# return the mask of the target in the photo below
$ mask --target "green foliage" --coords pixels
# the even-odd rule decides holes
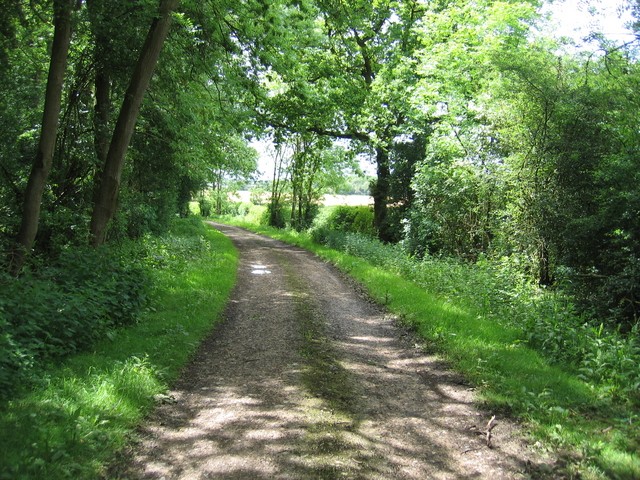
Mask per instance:
[[[373,211],[371,207],[367,206],[337,206],[335,207],[327,207],[325,212],[315,225],[313,229],[327,229],[337,232],[344,232],[359,233],[372,236],[377,235],[373,223]]]
[[[607,323],[632,325],[637,321],[635,294],[638,276],[637,261],[640,251],[635,232],[639,232],[638,216],[630,213],[639,209],[637,190],[637,153],[627,147],[637,141],[637,120],[625,113],[634,101],[627,96],[627,86],[637,72],[637,66],[621,55],[614,53],[596,61],[591,57],[555,55],[548,52],[544,45],[535,45],[518,57],[504,56],[497,61],[504,72],[503,84],[495,85],[494,94],[500,103],[493,120],[500,124],[503,142],[510,154],[507,158],[511,173],[506,177],[509,185],[509,204],[504,224],[515,248],[528,253],[537,264],[538,276],[542,283],[556,282],[575,296],[581,310]]]
[[[229,199],[234,193],[225,188],[219,191],[215,190],[206,190],[197,196],[197,213],[203,217],[209,217],[215,215],[220,215],[243,216],[247,214],[251,204],[250,203],[236,202]]]
[[[628,335],[608,330],[577,314],[570,297],[562,293],[541,289],[529,281],[519,268],[507,259],[497,262],[482,258],[474,265],[453,259],[427,257],[412,260],[398,245],[386,245],[373,238],[351,233],[311,230],[311,238],[329,247],[363,259],[389,272],[395,272],[441,298],[463,302],[479,314],[483,321],[507,328],[512,328],[519,332],[514,342],[523,342],[540,352],[549,362],[561,365],[577,373],[598,392],[598,398],[640,405],[640,342],[635,331]]]
[[[413,252],[421,255],[425,253],[441,253],[474,259],[480,254],[488,251],[496,226],[492,221],[497,200],[492,191],[497,191],[497,186],[493,184],[494,176],[471,165],[460,162],[452,165],[443,162],[429,165],[423,164],[416,175],[413,184],[416,191],[416,201],[409,220],[406,242]]]
[[[370,183],[376,179],[373,177],[365,176],[362,174],[351,173],[337,178],[335,179],[340,181],[334,186],[328,188],[328,193],[333,193],[339,195],[369,195],[370,189]]]
[[[198,203],[200,215],[203,217],[207,217],[211,216],[213,209],[213,205],[212,201],[208,198],[204,196],[202,196],[198,198]]]
[[[71,370],[56,372],[57,376],[51,379],[46,387],[24,398],[9,404],[0,416],[0,432],[13,432],[12,442],[4,442],[0,449],[0,478],[40,479],[45,478],[95,478],[100,469],[106,451],[123,446],[125,434],[130,424],[138,420],[144,408],[148,408],[154,395],[160,393],[163,389],[159,373],[146,359],[132,356],[123,361],[115,360],[110,365],[102,364],[99,368],[81,375]]]
[[[613,331],[618,326],[628,331],[638,320],[637,284],[640,253],[638,218],[638,156],[633,146],[639,141],[635,98],[629,95],[640,73],[633,52],[602,40],[602,54],[563,52],[562,45],[545,38],[523,43],[525,31],[537,15],[528,2],[466,4],[454,1],[441,10],[428,11],[418,31],[423,48],[416,68],[420,75],[416,92],[412,99],[428,121],[426,157],[418,163],[412,181],[415,197],[405,220],[404,246],[418,256],[430,253],[453,255],[473,261],[483,254],[518,258],[522,270],[543,285],[561,288],[573,298],[577,312],[605,323]]]
[[[222,221],[229,222],[236,224],[261,225],[267,226],[269,216],[268,211],[268,207],[264,205],[238,203],[230,209],[229,213],[215,217]]]
[[[235,279],[237,255],[230,240],[212,229],[206,229],[196,217],[188,219],[178,219],[172,224],[170,234],[160,237],[145,237],[137,243],[123,245],[127,258],[145,266],[146,272],[153,278],[149,304],[138,321],[113,330],[87,352],[68,357],[59,363],[49,362],[41,367],[39,382],[21,396],[3,404],[0,410],[0,437],[11,438],[12,442],[0,442],[0,478],[29,480],[75,478],[94,480],[108,476],[105,468],[130,439],[131,435],[155,402],[154,397],[166,391],[169,382],[175,378],[219,317]],[[0,345],[4,345],[6,337],[0,335]]]
[[[55,266],[40,268],[16,278],[4,274],[0,279],[3,288],[0,294],[0,310],[3,322],[0,326],[0,361],[3,366],[0,375],[1,394],[7,397],[31,377],[33,368],[40,369],[47,362],[84,350],[109,334],[112,330],[137,321],[147,300],[147,276],[145,271],[114,251],[102,250],[75,249],[63,253]]]
[[[247,74],[242,55],[228,55],[234,48],[230,38],[239,39],[239,30],[250,29],[249,19],[232,22],[236,31],[232,32],[229,23],[222,20],[233,8],[251,13],[257,5],[234,6],[230,3],[186,2],[175,16],[175,22],[141,111],[128,153],[129,160],[122,174],[119,216],[111,227],[110,241],[123,241],[127,238],[139,238],[148,232],[163,233],[176,213],[187,214],[185,206],[190,196],[213,177],[249,175],[256,169],[256,152],[246,146],[247,112],[241,102],[246,98]],[[102,169],[101,146],[109,143],[109,133],[114,130],[115,105],[120,105],[150,22],[157,13],[158,1],[126,2],[116,5],[112,2],[94,1],[80,4],[73,14],[73,38],[64,85],[62,110],[53,166],[44,193],[40,226],[35,246],[37,253],[56,257],[62,249],[85,243],[88,218],[94,199],[97,174]],[[35,156],[42,111],[52,30],[50,19],[53,4],[44,2],[25,9],[13,1],[1,41],[0,106],[3,113],[0,123],[0,248],[3,253],[10,251],[20,223],[22,197],[31,164]],[[98,97],[101,92],[106,94],[106,105]]]
[[[261,223],[268,225],[275,228],[285,228],[289,222],[290,218],[290,208],[283,202],[279,202],[271,201],[267,206],[262,219]]]
[[[89,225],[87,216],[71,207],[63,205],[51,205],[47,200],[43,206],[44,210],[41,213],[38,235],[34,247],[34,253],[38,256],[54,259],[60,256],[64,252],[69,249],[73,249],[82,248],[86,243]]]
[[[235,216],[239,216],[243,217],[248,215],[253,205],[251,203],[235,202],[230,202],[225,205],[224,211],[223,209],[223,214],[228,215]]]

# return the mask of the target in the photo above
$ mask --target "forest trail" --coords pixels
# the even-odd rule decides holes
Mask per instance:
[[[492,431],[492,448],[488,448],[485,430],[493,414],[475,409],[473,390],[457,375],[446,369],[435,357],[424,354],[390,316],[364,298],[355,285],[328,264],[302,249],[235,227],[211,223],[233,241],[240,252],[238,280],[227,307],[224,321],[214,330],[171,391],[168,400],[158,406],[140,432],[140,440],[110,478],[131,479],[487,479],[517,479],[542,478],[532,473],[541,460],[521,441],[516,425],[498,416]]]

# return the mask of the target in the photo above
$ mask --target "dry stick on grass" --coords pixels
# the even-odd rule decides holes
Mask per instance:
[[[489,421],[487,425],[486,434],[486,438],[487,446],[488,448],[492,448],[492,444],[491,439],[492,434],[491,432],[493,428],[497,425],[495,422],[496,416],[494,415]]]

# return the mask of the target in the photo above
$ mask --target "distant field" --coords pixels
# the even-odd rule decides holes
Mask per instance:
[[[373,205],[373,199],[371,196],[363,195],[325,195],[322,203],[327,206],[346,205],[350,206]],[[231,196],[231,200],[235,201],[248,202],[250,201],[250,196],[251,192],[247,191],[238,191],[235,195]]]
[[[371,196],[363,195],[325,195],[323,200],[323,204],[327,206],[344,205],[354,206],[367,205],[373,205],[373,199]]]

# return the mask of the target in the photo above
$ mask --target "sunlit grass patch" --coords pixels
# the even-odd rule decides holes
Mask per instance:
[[[640,478],[640,464],[635,455],[629,452],[623,451],[605,446],[599,453],[597,460],[598,465],[607,473],[616,478],[627,480],[631,480]]]
[[[100,470],[102,461],[109,456],[110,452],[122,446],[126,433],[141,417],[145,410],[153,401],[153,396],[166,388],[161,382],[151,366],[145,359],[132,358],[123,363],[117,362],[112,367],[94,368],[82,374],[63,368],[55,372],[47,387],[10,403],[0,418],[0,429],[10,441],[0,446],[0,457],[2,461],[2,478],[91,478]]]

